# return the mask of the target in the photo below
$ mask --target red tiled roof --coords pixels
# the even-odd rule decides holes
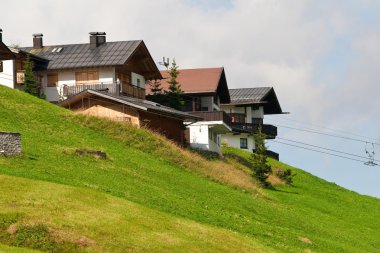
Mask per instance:
[[[181,86],[182,91],[185,93],[213,93],[217,92],[218,85],[223,71],[223,66],[218,68],[210,68],[188,69],[181,69],[179,74],[177,80]],[[160,82],[164,90],[168,90],[169,84],[166,82],[169,81],[169,71],[165,70],[160,72],[164,79]],[[146,93],[149,94],[150,92],[150,87],[146,85]]]

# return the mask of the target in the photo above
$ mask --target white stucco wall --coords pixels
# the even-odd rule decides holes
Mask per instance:
[[[58,86],[56,87],[47,87],[47,75],[45,72],[43,75],[42,84],[43,82],[44,92],[48,101],[58,101],[60,96],[60,92],[62,92],[62,88],[64,85],[73,86],[76,84],[75,75],[76,70],[61,70],[63,71],[58,71]],[[114,81],[115,73],[115,68],[102,68],[100,69],[99,70],[99,83],[110,83]]]
[[[255,118],[264,118],[264,110],[263,106],[258,106],[260,107],[256,110],[254,110],[252,111],[252,115],[251,119],[252,117]]]
[[[145,89],[145,84],[146,80],[145,80],[144,76],[140,75],[136,73],[132,72],[131,75],[132,85],[140,87]],[[138,80],[137,82],[138,78],[140,81],[140,85],[138,85]]]
[[[264,111],[263,106],[259,106],[259,108],[254,110],[253,111],[251,106],[244,107],[240,107],[227,105],[223,105],[222,108],[222,110],[226,112],[227,114],[232,113],[240,113],[244,114],[246,111],[246,118],[247,122],[245,123],[252,123],[252,118],[264,118]]]
[[[237,135],[229,134],[223,134],[221,140],[222,138],[222,143],[224,143],[231,147],[238,148],[242,150],[248,151],[251,152],[255,147],[253,136],[249,136],[248,134],[241,134]],[[248,149],[241,149],[240,146],[240,138],[247,138]]]
[[[2,85],[6,86],[10,88],[14,88],[14,78],[13,73],[14,65],[13,60],[6,60],[4,61],[3,62],[3,72],[0,72],[0,85]]]
[[[220,154],[221,152],[221,146],[220,148],[221,140],[221,135],[216,135],[219,140],[219,145],[211,139],[209,137],[209,132],[210,132],[212,136],[212,130],[210,129],[208,125],[190,125],[192,126],[188,126],[188,127],[190,131],[190,146],[194,148],[216,152]]]

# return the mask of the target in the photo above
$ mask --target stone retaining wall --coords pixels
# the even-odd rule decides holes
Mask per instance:
[[[20,133],[0,132],[0,156],[21,156],[22,152],[21,139],[21,135]]]

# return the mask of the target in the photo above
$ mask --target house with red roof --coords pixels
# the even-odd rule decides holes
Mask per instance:
[[[183,92],[182,96],[185,102],[183,110],[194,116],[200,117],[204,120],[187,124],[187,128],[185,132],[186,139],[192,148],[207,150],[221,154],[221,135],[231,131],[231,118],[220,108],[221,104],[225,104],[230,102],[230,98],[224,68],[187,69],[179,69],[180,73],[177,79],[181,86]],[[167,82],[169,75],[169,71],[160,71],[163,78],[161,81],[162,89],[167,90],[169,86]],[[149,95],[150,91],[147,87],[146,91]]]
[[[227,83],[225,71],[223,67],[218,68],[180,69],[177,80],[181,86],[185,103],[183,110],[192,114],[203,118],[203,121],[199,121],[188,125],[186,131],[186,137],[191,147],[221,153],[221,143],[226,143],[227,145],[251,152],[255,152],[255,146],[253,134],[258,132],[259,126],[268,139],[274,139],[277,135],[277,127],[263,123],[264,115],[271,114],[281,114],[282,110],[274,90],[272,87],[268,87],[240,89],[229,89]],[[169,86],[168,82],[169,71],[160,71],[164,79],[161,82],[163,90],[167,90]],[[278,154],[268,150],[268,155],[278,159]],[[147,87],[147,93],[151,93]]]

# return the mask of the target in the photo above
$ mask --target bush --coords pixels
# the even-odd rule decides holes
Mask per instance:
[[[293,183],[293,179],[294,175],[290,169],[285,169],[287,170],[278,170],[276,173],[276,174],[280,179],[284,180],[287,184],[291,185]]]

